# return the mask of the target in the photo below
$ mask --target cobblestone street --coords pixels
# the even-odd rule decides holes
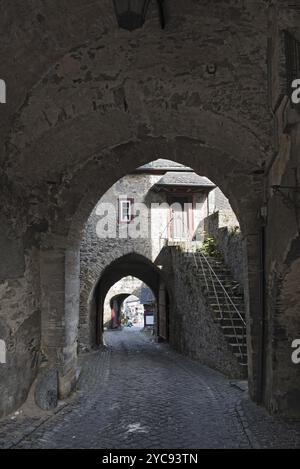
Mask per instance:
[[[220,374],[170,350],[167,345],[154,343],[142,331],[126,330],[105,333],[106,346],[103,350],[85,355],[81,358],[81,374],[76,394],[55,413],[31,418],[25,413],[0,421],[0,447],[32,448],[210,448],[292,447],[300,446],[300,424],[282,424],[268,416],[265,411],[247,402],[244,382],[230,381]]]

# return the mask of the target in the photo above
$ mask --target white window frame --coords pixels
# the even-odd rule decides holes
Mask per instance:
[[[133,213],[132,209],[133,205],[134,202],[132,198],[120,198],[119,201],[119,222],[122,223],[129,223],[132,221],[133,217]],[[126,206],[127,207],[126,212],[126,217],[124,214],[124,206]]]

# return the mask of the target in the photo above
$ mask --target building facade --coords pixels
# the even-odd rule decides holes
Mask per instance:
[[[88,350],[101,344],[103,326],[117,329],[121,323],[121,307],[128,293],[137,294],[138,283],[144,281],[128,277],[118,280],[113,286],[110,282],[103,293],[99,294],[106,282],[107,270],[125,256],[139,255],[156,265],[165,276],[165,280],[160,279],[151,301],[145,300],[145,291],[141,298],[145,311],[145,326],[153,328],[158,338],[171,341],[174,346],[189,354],[192,349],[188,346],[180,347],[182,340],[180,331],[172,326],[172,318],[178,299],[174,293],[174,272],[178,267],[171,254],[171,250],[179,248],[188,254],[200,249],[205,238],[211,235],[216,237],[207,221],[216,213],[222,220],[222,227],[214,225],[215,230],[234,225],[238,227],[238,223],[228,201],[219,188],[206,178],[198,175],[190,168],[168,160],[157,160],[137,169],[131,174],[120,179],[100,200],[89,218],[81,245],[81,294],[79,336],[79,346],[81,350]],[[202,309],[203,316],[211,314],[202,302],[200,289],[198,299],[195,295],[195,309]],[[217,367],[222,370],[234,374],[234,364],[224,367],[221,360]],[[199,327],[196,312],[194,327]],[[209,364],[214,362],[213,351]],[[194,343],[193,348],[198,350],[198,345]],[[197,354],[193,354],[197,358],[204,358]],[[191,308],[187,301],[186,310]],[[188,283],[185,288],[188,296]],[[220,243],[221,252],[224,246]],[[203,346],[200,339],[199,346]],[[115,271],[118,276],[118,267]]]

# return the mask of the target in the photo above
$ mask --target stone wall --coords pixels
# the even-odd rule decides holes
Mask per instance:
[[[19,190],[24,206],[23,215],[26,219],[23,235],[23,248],[17,243],[21,257],[45,241],[57,255],[42,256],[45,263],[43,267],[42,304],[43,340],[53,361],[60,361],[64,372],[73,374],[76,363],[76,326],[78,318],[78,287],[76,266],[69,271],[68,244],[77,243],[85,222],[98,200],[116,181],[140,165],[151,161],[158,155],[165,155],[192,167],[201,174],[205,174],[226,192],[250,229],[261,199],[261,176],[256,173],[270,157],[269,112],[265,105],[266,87],[266,10],[264,1],[245,2],[242,8],[235,0],[197,2],[193,0],[169,1],[170,13],[166,29],[161,32],[156,5],[153,0],[144,28],[131,32],[119,30],[111,0],[84,4],[80,0],[44,2],[29,0],[26,4],[4,0],[1,4],[6,13],[1,18],[2,69],[8,86],[7,105],[1,106],[0,147],[1,170],[11,185],[4,179],[12,198]],[[11,300],[9,309],[6,305],[5,324],[11,317],[24,316],[23,273],[17,273],[20,266],[14,261],[13,278],[21,280],[16,288],[20,303]],[[83,269],[87,282],[82,289],[86,301],[95,282],[91,270],[100,274],[103,264],[95,262],[92,269]],[[107,266],[114,258],[114,243],[103,244],[103,252],[107,253]],[[11,244],[8,238],[0,247],[4,258]],[[30,299],[32,290],[38,295],[38,287],[30,285],[27,294]],[[30,362],[26,361],[26,373],[30,373]],[[127,245],[123,253],[130,252],[133,246]],[[147,247],[139,246],[141,253],[148,252]],[[256,299],[256,284],[250,294]],[[260,270],[252,262],[251,272]],[[244,193],[247,185],[252,189]],[[50,283],[55,280],[54,291]],[[2,203],[1,213],[6,209]]]
[[[242,235],[238,223],[232,211],[218,211],[205,218],[203,225],[207,237],[213,237],[216,241],[217,246],[224,259],[225,263],[230,270],[235,280],[243,287],[245,283],[245,262],[242,241]]]
[[[202,292],[201,284],[193,268],[193,262],[191,258],[171,247],[170,252],[173,275],[173,286],[175,295],[175,299],[169,320],[170,321],[169,338],[170,344],[177,350],[233,378],[243,378],[243,373],[236,358],[231,352],[220,327],[213,319],[213,315]],[[181,292],[177,296],[176,292]]]
[[[300,418],[300,365],[292,362],[292,341],[300,338],[299,306],[300,298],[299,286],[300,270],[300,222],[296,207],[300,202],[288,203],[287,196],[293,197],[293,190],[282,190],[281,194],[274,193],[272,186],[277,185],[295,187],[295,168],[300,173],[300,106],[292,106],[287,92],[285,48],[283,31],[287,30],[300,41],[300,12],[296,5],[291,13],[284,1],[277,1],[278,10],[274,5],[270,10],[270,45],[268,58],[270,70],[269,81],[269,104],[273,112],[273,139],[274,157],[272,163],[266,170],[264,220],[264,269],[266,302],[263,317],[265,328],[262,362],[264,401],[271,412],[295,418]]]
[[[37,253],[31,253],[31,257],[25,257],[24,275],[21,277],[0,279],[0,339],[5,341],[6,355],[6,363],[0,364],[0,417],[7,414],[23,403],[27,396],[29,389],[37,374],[40,356],[41,330],[41,314],[39,304],[39,277]],[[14,266],[11,264],[10,269]],[[2,270],[4,265],[2,262]]]

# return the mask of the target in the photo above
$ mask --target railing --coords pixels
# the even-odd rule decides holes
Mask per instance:
[[[169,231],[168,231],[171,224],[174,219],[174,216],[172,216],[160,234],[159,239],[159,245],[160,249],[164,246],[178,246],[184,248],[184,250],[190,250],[192,245],[194,247],[199,247],[199,245],[203,243],[199,240],[195,241],[191,241],[190,236],[190,234],[183,234],[182,239],[178,240],[178,237],[177,239],[173,239],[169,237]],[[166,237],[163,235],[167,235]]]
[[[159,238],[159,247],[161,250],[162,246],[162,239],[165,246],[168,240],[168,237],[166,238],[162,236],[165,234],[166,230],[168,230],[174,218],[174,216],[172,216],[169,220],[165,227],[162,231]],[[168,231],[167,234],[168,236]]]
[[[242,344],[239,339],[236,326],[233,319],[232,311],[234,311],[241,322],[242,326],[238,327],[243,329],[241,335],[244,344],[246,336],[245,332],[246,328],[246,323],[236,305],[233,301],[225,287],[207,258],[201,251],[197,250],[197,245],[186,240],[185,245],[185,251],[192,254],[194,263],[197,270],[202,272],[205,285],[208,293],[210,291],[209,284],[209,280],[210,280],[215,299],[220,317],[220,319],[224,319],[224,313],[220,303],[219,295],[216,288],[216,284],[221,288],[226,304],[226,309],[229,314],[231,324],[239,351],[240,358],[243,358],[244,354],[242,350]],[[178,245],[182,245],[182,243],[178,243]]]

